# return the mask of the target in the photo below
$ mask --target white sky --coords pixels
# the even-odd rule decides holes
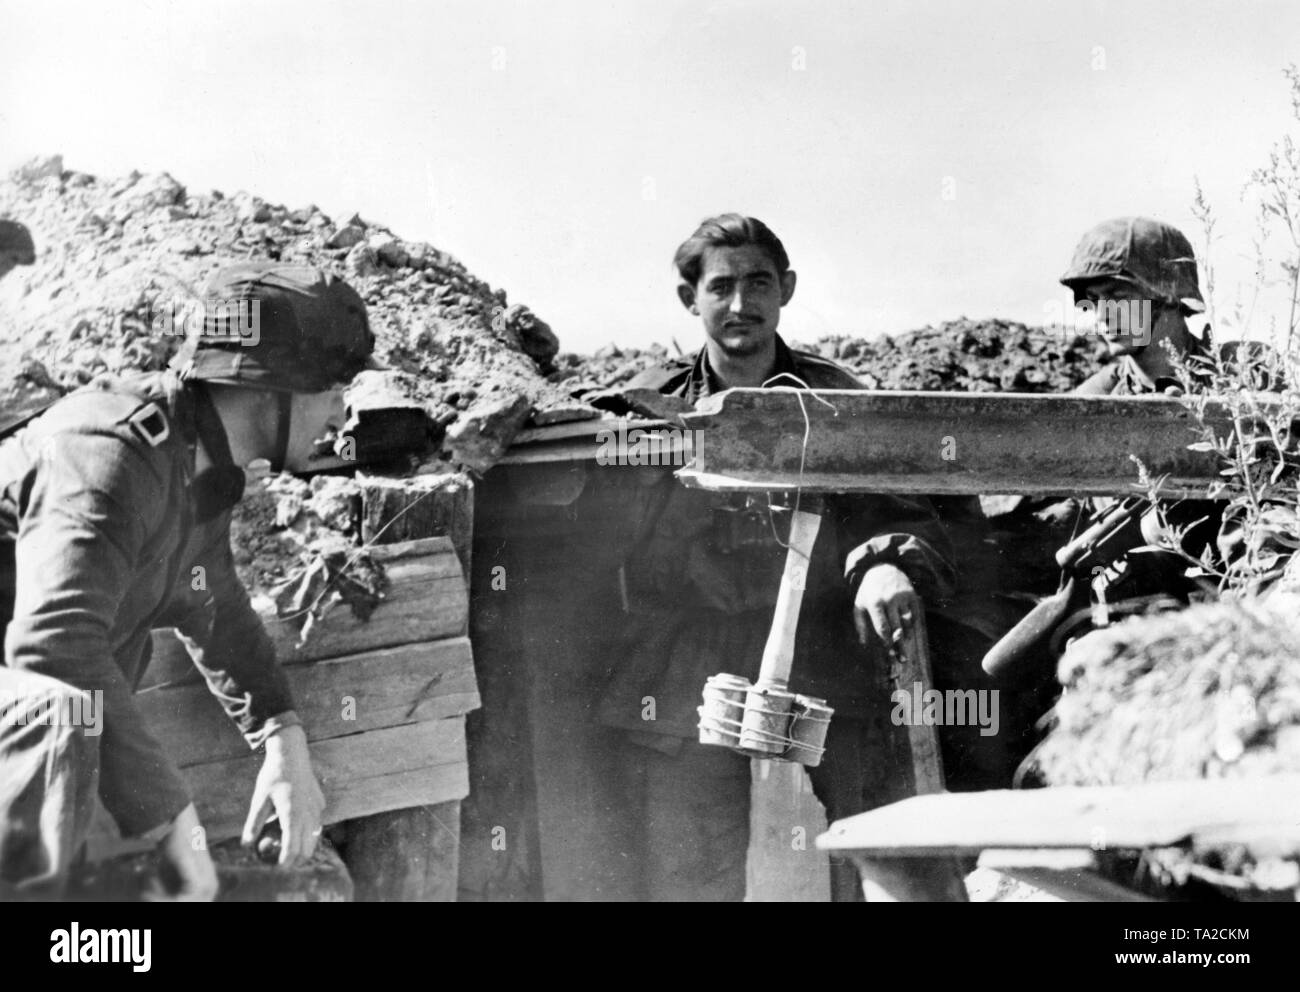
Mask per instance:
[[[1281,68],[1300,59],[1300,4],[1292,0],[925,2],[586,0],[428,2],[253,0],[48,2],[0,0],[0,170],[38,154],[62,152],[66,167],[105,176],[165,170],[193,189],[247,190],[292,207],[315,201],[338,221],[357,211],[408,238],[430,240],[551,323],[567,350],[590,350],[605,343],[700,342],[700,327],[675,301],[670,255],[702,217],[731,209],[768,221],[785,242],[801,282],[781,327],[788,338],[903,330],[963,315],[1042,322],[1046,304],[1067,299],[1056,283],[1082,230],[1108,216],[1138,212],[1172,221],[1201,243],[1189,210],[1196,174],[1221,214],[1220,270],[1243,273],[1251,220],[1239,197],[1243,183],[1288,125],[1290,108]]]

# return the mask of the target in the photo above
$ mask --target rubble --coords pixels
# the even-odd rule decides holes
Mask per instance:
[[[1279,593],[1264,598],[1201,604],[1182,611],[1131,620],[1080,639],[1064,654],[1058,674],[1065,689],[1052,714],[1053,728],[1026,761],[1023,771],[1051,786],[1119,785],[1204,778],[1250,778],[1300,773],[1300,633],[1294,625],[1300,595]],[[1117,852],[1101,861],[1104,874],[1157,898],[1190,898],[1198,884],[1218,898],[1293,899],[1300,888],[1300,864],[1293,856],[1273,857],[1234,842],[1191,849],[1184,845],[1139,852]]]
[[[971,320],[964,317],[932,327],[866,340],[843,335],[826,337],[805,348],[845,366],[872,389],[976,392],[1067,393],[1098,369],[1107,356],[1105,343],[1095,338],[1051,328],[1037,328],[1004,319]]]
[[[1300,634],[1293,621],[1300,609],[1300,595],[1276,594],[1257,600],[1229,601],[1194,606],[1178,612],[1133,619],[1079,640],[1067,652],[1060,663],[1059,678],[1065,689],[1053,712],[1053,727],[1031,757],[1029,768],[1049,785],[1111,785],[1192,778],[1253,776],[1300,772]]]
[[[501,399],[489,404],[478,404],[448,429],[447,440],[454,461],[476,471],[483,472],[501,457],[530,414],[529,405],[523,397]]]
[[[825,357],[849,369],[870,389],[974,392],[979,391],[1009,391],[1027,393],[1067,393],[1093,373],[1108,359],[1106,345],[1099,339],[1047,327],[1040,328],[1002,319],[972,320],[964,317],[913,331],[868,339],[845,334],[824,337],[811,344],[791,342],[792,346]],[[559,354],[550,378],[581,396],[622,386],[644,369],[668,362],[668,350],[659,344],[643,350],[611,344],[586,357],[570,354]]]
[[[292,621],[304,642],[313,627],[336,603],[346,602],[358,617],[365,618],[384,595],[387,580],[381,567],[360,547],[362,500],[362,486],[352,477],[318,475],[306,480],[286,473],[276,474],[250,472],[243,498],[232,511],[231,544],[236,571],[259,611]]]
[[[313,205],[292,209],[245,193],[193,192],[166,173],[146,176],[136,172],[112,181],[65,169],[57,156],[30,163],[0,182],[0,216],[25,224],[35,241],[36,264],[10,272],[0,284],[0,403],[0,423],[21,415],[33,405],[84,384],[99,373],[162,368],[180,343],[180,333],[162,316],[196,302],[208,277],[224,264],[252,257],[314,265],[347,278],[365,299],[378,343],[377,358],[395,371],[409,401],[422,405],[431,422],[442,429],[473,410],[522,401],[539,411],[568,407],[574,416],[596,416],[595,410],[575,405],[569,392],[546,379],[559,344],[553,331],[529,310],[473,275],[455,258],[427,243],[404,240],[380,224],[354,216],[339,225]]]
[[[626,383],[643,370],[662,364],[668,360],[668,351],[664,346],[655,344],[646,349],[622,349],[610,343],[589,356],[563,352],[554,359],[555,370],[548,377],[552,383],[561,384],[575,396],[616,387]]]

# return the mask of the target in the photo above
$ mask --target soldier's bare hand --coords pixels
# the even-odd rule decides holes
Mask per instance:
[[[891,564],[875,565],[866,572],[858,589],[854,604],[854,621],[860,643],[865,647],[870,644],[873,634],[888,648],[903,643],[910,637],[921,614],[922,604],[910,580],[902,570]]]
[[[266,739],[266,758],[259,773],[241,841],[247,846],[254,845],[263,826],[273,811],[277,814],[281,827],[281,848],[279,863],[282,867],[291,867],[312,856],[320,836],[325,800],[311,765],[305,732],[301,726],[287,726]]]

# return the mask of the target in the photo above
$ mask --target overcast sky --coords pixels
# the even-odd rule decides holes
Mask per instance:
[[[568,350],[589,350],[608,342],[697,344],[701,331],[675,300],[670,257],[702,217],[728,209],[755,214],[782,236],[801,281],[781,329],[796,340],[833,332],[875,335],[957,317],[1003,316],[1041,324],[1046,305],[1066,298],[1056,283],[1082,230],[1108,216],[1140,212],[1177,223],[1200,245],[1189,209],[1196,175],[1222,215],[1221,270],[1243,274],[1251,219],[1238,197],[1244,182],[1288,125],[1290,106],[1281,68],[1300,59],[1300,4],[1293,0],[922,2],[483,0],[428,2],[253,0],[0,1],[0,168],[6,170],[35,154],[62,152],[66,167],[105,176],[166,170],[192,189],[246,190],[293,207],[315,202],[339,221],[356,211],[412,239],[429,240],[550,322]]]

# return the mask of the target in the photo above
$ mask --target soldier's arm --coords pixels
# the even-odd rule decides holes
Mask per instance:
[[[932,603],[951,598],[956,588],[956,565],[951,543],[931,502],[925,496],[870,496],[837,496],[830,502],[849,545],[844,557],[844,572],[851,591],[856,590],[866,572],[876,565],[891,564],[902,570],[923,600]]]
[[[270,735],[285,727],[299,724],[286,677],[276,658],[275,649],[236,572],[231,551],[227,513],[212,525],[213,539],[202,552],[195,567],[202,570],[198,573],[212,597],[212,613],[197,612],[179,623],[177,628],[193,661],[210,690],[253,749],[261,746]]]
[[[132,698],[132,690],[114,658],[110,635],[124,591],[131,587],[137,568],[153,564],[140,560],[149,537],[149,511],[165,498],[161,475],[144,454],[111,434],[65,433],[52,435],[42,445],[25,482],[24,507],[15,546],[16,588],[14,615],[5,637],[6,664],[45,674],[87,692],[102,693],[102,736],[100,742],[100,797],[125,836],[137,836],[174,819],[191,802],[182,778],[146,725]]]
[[[228,517],[223,516],[212,528],[216,535],[201,557],[214,602],[212,627],[199,639],[188,638],[192,656],[211,689],[253,748],[264,745],[266,754],[253,791],[242,834],[245,844],[253,844],[272,811],[278,815],[282,833],[280,864],[287,867],[313,854],[319,835],[325,800],[313,771],[305,731],[294,711],[286,678],[276,659],[274,648],[235,571],[230,546]]]

